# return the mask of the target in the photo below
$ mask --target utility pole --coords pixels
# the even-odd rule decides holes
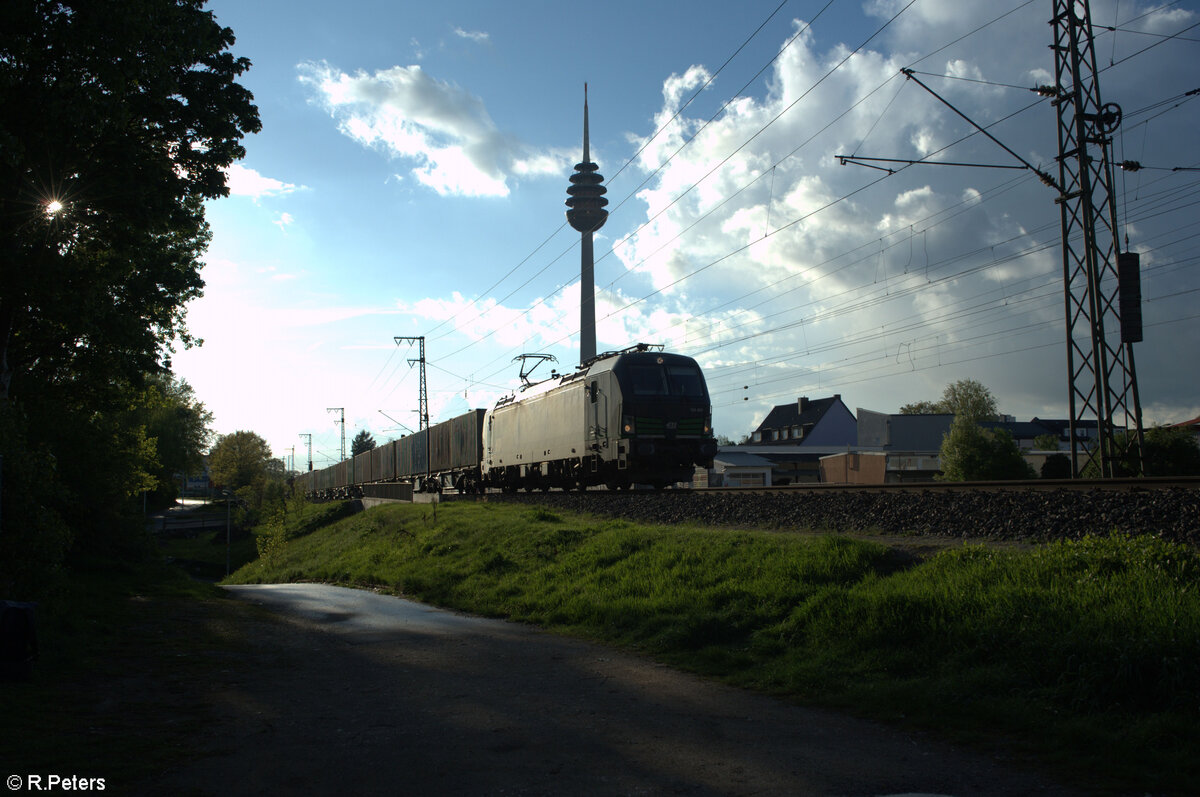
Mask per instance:
[[[312,433],[300,433],[298,436],[306,439],[308,450],[308,470],[310,473],[313,469],[312,452]]]
[[[341,436],[340,461],[346,460],[346,444],[345,427],[344,408],[327,408],[327,412],[336,412],[340,413],[339,420],[334,422],[339,424],[341,429]]]
[[[431,476],[431,468],[430,455],[431,449],[429,429],[429,417],[427,393],[426,370],[425,337],[421,336],[416,337],[394,336],[394,341],[398,345],[402,342],[406,342],[411,346],[415,342],[419,344],[419,355],[417,360],[408,359],[410,367],[415,363],[419,363],[419,430],[425,430],[426,454],[426,462],[427,468],[426,481],[428,482]]]
[[[1102,477],[1121,475],[1119,465],[1128,455],[1141,475],[1143,431],[1132,344],[1142,339],[1138,255],[1120,250],[1109,146],[1121,119],[1121,108],[1101,101],[1088,0],[1053,0],[1054,51],[1057,96],[1053,102],[1058,112],[1060,206],[1061,210],[1072,472],[1076,477],[1084,470],[1079,455],[1079,435],[1086,417],[1096,417],[1098,440],[1086,458],[1098,462]]]

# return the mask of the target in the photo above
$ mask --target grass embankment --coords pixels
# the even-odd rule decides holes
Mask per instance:
[[[1188,791],[1200,778],[1200,556],[1192,549],[1149,538],[1094,538],[1018,551],[968,547],[949,549],[918,563],[879,544],[840,537],[637,525],[499,503],[453,503],[440,507],[397,505],[375,509],[306,535],[276,525],[262,557],[233,574],[234,582],[326,581],[378,587],[444,606],[526,622],[642,650],[664,661],[744,686],[937,730],[955,739],[995,743],[1050,763],[1087,788],[1108,787]]]

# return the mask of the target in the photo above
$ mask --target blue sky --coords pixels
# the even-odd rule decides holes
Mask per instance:
[[[264,126],[230,174],[231,196],[207,206],[213,237],[205,265],[206,295],[189,306],[189,326],[206,344],[174,356],[174,367],[216,416],[216,432],[252,429],[303,467],[302,433],[311,433],[317,468],[338,458],[339,434],[332,407],[345,408],[347,439],[367,428],[379,442],[417,427],[416,348],[396,347],[393,336],[425,336],[432,420],[489,404],[518,384],[514,357],[524,352],[551,352],[564,370],[578,362],[578,235],[565,226],[566,187],[581,152],[583,85],[589,83],[592,158],[606,179],[611,215],[595,242],[599,350],[649,341],[697,358],[708,375],[717,433],[735,438],[749,432],[775,404],[839,393],[850,408],[894,411],[909,401],[938,398],[947,382],[974,377],[993,390],[1002,411],[1022,418],[1067,416],[1059,212],[1052,192],[1027,171],[926,165],[888,173],[838,162],[837,154],[1017,166],[1019,162],[977,134],[959,117],[899,71],[906,68],[1033,165],[1057,174],[1055,110],[1028,89],[1052,81],[1050,0],[908,0],[566,4],[544,2],[322,3],[218,0],[207,7],[238,36],[233,52],[254,62],[242,81],[254,93]],[[1200,3],[1092,2],[1102,98],[1125,110],[1114,154],[1146,168],[1115,174],[1119,227],[1142,257],[1146,334],[1135,355],[1146,422],[1176,422],[1200,415],[1195,343],[1200,338],[1197,183],[1200,88]]]

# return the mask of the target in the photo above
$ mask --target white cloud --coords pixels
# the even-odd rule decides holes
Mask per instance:
[[[862,405],[887,410],[918,396],[898,396],[878,387],[889,377],[924,369],[945,375],[940,384],[968,375],[980,377],[1003,398],[1038,396],[1064,414],[1059,226],[1054,194],[1028,173],[948,166],[884,164],[897,172],[838,165],[837,154],[1010,165],[1018,162],[899,71],[915,61],[924,70],[966,80],[924,77],[968,115],[989,125],[1037,99],[1031,93],[976,81],[1046,83],[1047,34],[1024,15],[1012,15],[981,34],[958,40],[985,21],[959,2],[932,0],[915,5],[880,39],[839,67],[849,48],[838,45],[819,47],[809,34],[799,37],[775,62],[766,93],[738,98],[712,122],[689,107],[642,152],[638,164],[647,174],[660,168],[638,194],[644,209],[644,226],[620,239],[615,249],[628,274],[616,287],[632,295],[661,290],[653,301],[690,309],[683,348],[711,367],[716,388],[752,363],[764,398],[803,391],[856,392]],[[1054,151],[1055,113],[1045,104],[992,127],[990,132],[1043,168],[1053,163],[1032,153]],[[665,79],[656,124],[662,127],[710,74],[696,66]],[[904,3],[880,0],[869,7],[889,19]],[[1104,76],[1116,96],[1117,73]],[[1121,7],[1122,19],[1140,11]]]
[[[519,176],[560,175],[569,168],[570,154],[540,151],[519,142],[496,127],[481,99],[461,88],[430,76],[419,66],[396,66],[370,74],[361,71],[351,76],[324,62],[300,65],[300,80],[314,90],[317,99],[337,121],[342,132],[365,146],[375,147],[412,164],[411,173],[416,180],[441,195],[502,197],[510,194],[510,181]]]
[[[458,37],[466,39],[476,43],[480,43],[487,42],[490,38],[490,33],[479,31],[469,31],[465,30],[460,27],[456,27],[453,32]]]
[[[227,185],[232,196],[247,196],[252,198],[256,201],[264,197],[286,195],[300,189],[300,186],[264,176],[255,170],[236,163],[231,165],[227,171]]]

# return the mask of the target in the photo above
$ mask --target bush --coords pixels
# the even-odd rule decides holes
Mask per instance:
[[[938,479],[946,481],[964,481],[1030,479],[1035,477],[1034,469],[1026,463],[1010,433],[1004,429],[985,430],[967,416],[956,416],[949,432],[944,436],[941,451],[942,474]]]

